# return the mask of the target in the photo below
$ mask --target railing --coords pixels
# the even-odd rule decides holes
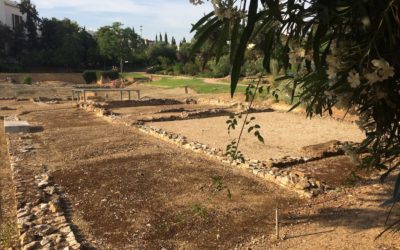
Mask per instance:
[[[138,99],[140,99],[140,90],[117,89],[112,89],[98,88],[92,89],[94,88],[85,88],[83,89],[74,89],[72,90],[72,94],[73,102],[76,98],[77,102],[79,102],[83,96],[83,101],[86,102],[87,100],[87,93],[90,92],[94,93],[103,92],[119,92],[120,94],[121,102],[123,99],[123,94],[124,92],[128,94],[128,99],[131,100],[131,93],[136,91]]]

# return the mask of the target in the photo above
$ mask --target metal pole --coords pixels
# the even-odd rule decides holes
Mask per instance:
[[[131,101],[131,91],[129,89],[128,94],[129,101]]]
[[[86,103],[86,90],[83,90],[83,95],[84,103]]]
[[[122,102],[123,99],[123,91],[121,89],[120,94],[120,98]]]

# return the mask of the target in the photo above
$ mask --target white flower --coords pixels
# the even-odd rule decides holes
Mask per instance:
[[[304,58],[305,56],[305,49],[301,48],[297,48],[295,51],[296,55],[297,56],[301,58]]]
[[[297,55],[293,52],[289,52],[289,62],[292,66],[293,65],[297,64],[297,59],[298,59]]]
[[[383,59],[375,59],[370,62],[376,67],[376,68],[381,69],[386,66],[389,65],[387,61]]]
[[[328,76],[328,79],[331,80],[335,79],[337,75],[337,68],[335,67],[329,66],[327,72],[326,72]]]
[[[333,55],[329,55],[326,57],[326,61],[328,65],[328,66],[337,67],[339,66],[340,62],[338,58],[339,57],[337,57]]]
[[[351,87],[352,88],[354,89],[360,86],[361,83],[359,73],[353,69],[353,70],[350,71],[348,76],[347,79],[347,80]]]
[[[394,76],[394,68],[391,66],[389,64],[386,60],[382,59],[375,59],[370,62],[378,69],[378,73],[380,77],[380,81],[383,81],[389,78]]]
[[[373,71],[375,72],[365,74],[365,78],[368,80],[368,84],[373,85],[375,83],[380,81],[380,78],[378,74],[377,75],[377,71]]]
[[[255,45],[256,44],[251,43],[249,45],[248,43],[247,49],[251,50],[254,49]]]

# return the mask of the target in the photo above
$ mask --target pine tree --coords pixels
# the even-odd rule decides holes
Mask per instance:
[[[165,32],[164,41],[166,44],[169,44],[167,32],[166,34]]]
[[[162,43],[163,41],[162,34],[160,32],[159,37],[159,42]]]
[[[156,35],[155,42],[157,45],[158,43],[158,35]]]
[[[176,41],[174,37],[172,37],[171,42],[172,45],[175,46],[176,46]]]

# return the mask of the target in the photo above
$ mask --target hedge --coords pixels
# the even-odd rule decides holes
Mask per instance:
[[[89,84],[97,82],[97,72],[92,70],[88,70],[83,72],[83,77],[86,83]]]
[[[100,80],[101,78],[105,79],[107,78],[111,80],[114,80],[119,79],[119,72],[117,71],[112,70],[108,71],[97,71],[97,80]]]
[[[83,77],[86,83],[88,84],[96,82],[103,78],[103,79],[107,78],[111,80],[114,80],[119,79],[119,72],[117,71],[112,70],[108,71],[99,71],[91,70],[87,70],[83,72]]]

